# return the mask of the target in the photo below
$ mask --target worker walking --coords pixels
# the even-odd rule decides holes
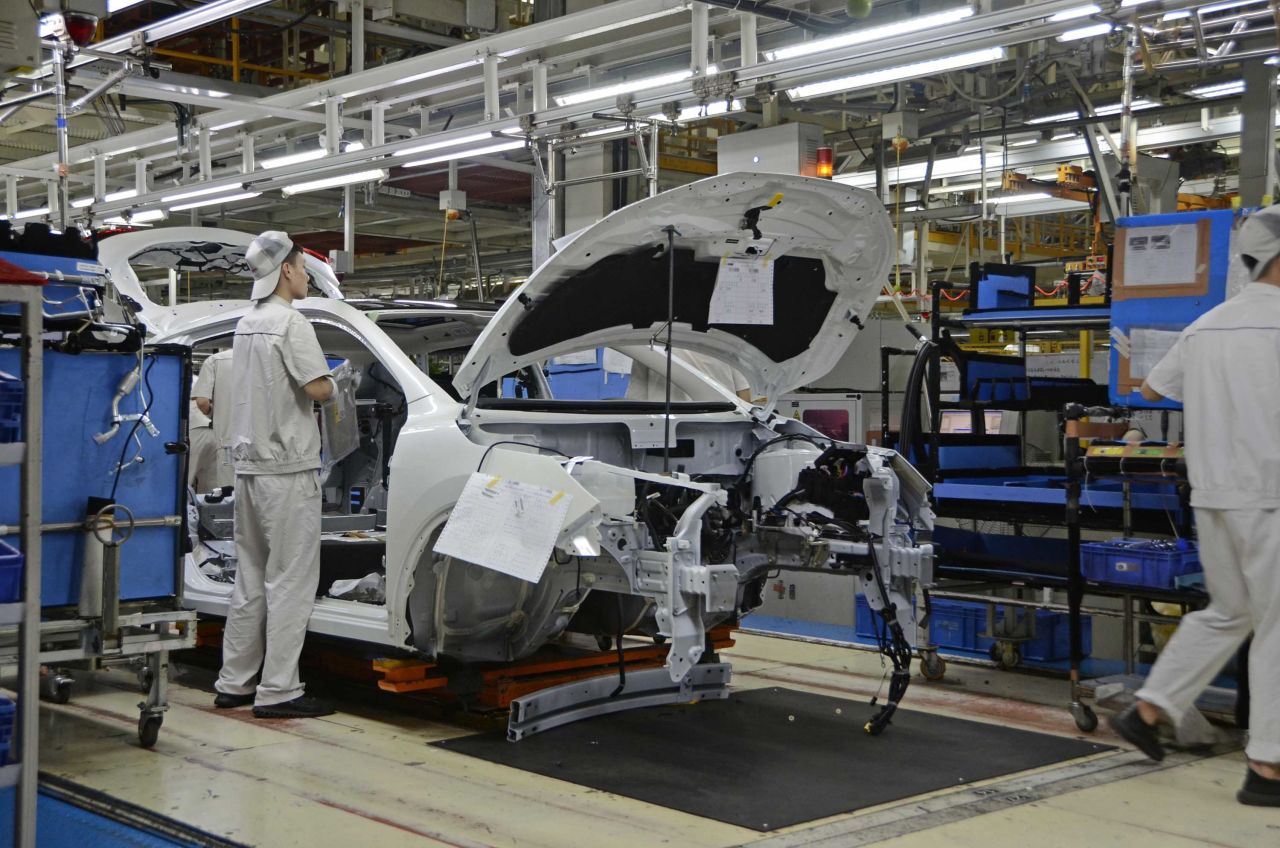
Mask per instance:
[[[1255,633],[1249,666],[1249,683],[1253,694],[1247,754],[1249,767],[1237,800],[1249,805],[1280,806],[1280,563],[1280,368],[1280,207],[1274,206],[1251,215],[1240,228],[1237,242],[1252,281],[1240,294],[1205,314],[1185,329],[1172,349],[1152,370],[1141,390],[1144,397],[1154,402],[1167,397],[1183,401],[1187,462],[1202,562],[1210,601],[1208,608],[1185,616],[1137,695],[1137,703],[1111,719],[1115,730],[1155,760],[1164,756],[1154,727],[1162,715],[1177,723],[1250,634]]]
[[[253,703],[255,717],[320,717],[334,711],[325,703],[306,696],[299,678],[298,663],[319,582],[321,500],[320,479],[320,437],[312,402],[328,400],[335,387],[312,325],[291,304],[306,295],[308,282],[303,255],[284,232],[268,231],[255,238],[244,255],[254,277],[252,310],[239,321],[234,337],[231,377],[230,447],[236,474],[235,537],[238,567],[223,639],[223,663],[216,685],[215,707],[230,708]]]
[[[216,449],[216,461],[212,473],[207,477],[208,487],[199,491],[206,491],[234,485],[234,472],[229,453],[231,406],[229,401],[218,403],[223,394],[230,396],[232,381],[231,373],[232,361],[232,349],[216,352],[206,359],[202,365],[193,392],[193,400],[203,414],[210,418]]]
[[[193,395],[188,414],[188,437],[189,449],[188,484],[198,492],[208,492],[217,487],[218,449],[212,421],[195,398],[193,388]]]

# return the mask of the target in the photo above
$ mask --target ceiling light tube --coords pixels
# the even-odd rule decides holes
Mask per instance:
[[[776,61],[824,52],[853,45],[876,42],[894,36],[924,31],[972,17],[974,9],[966,5],[943,12],[915,17],[880,26],[863,29],[833,37],[816,39],[765,52],[764,57],[769,61]]]
[[[1005,57],[1005,50],[1002,46],[983,49],[876,71],[863,73],[828,81],[803,85],[788,90],[788,94],[793,100],[852,90],[874,87],[894,82],[916,79],[925,76],[1000,61]]]
[[[1158,2],[1158,0],[1122,0],[1121,5],[1120,3],[1121,8],[1131,8],[1143,5],[1148,5],[1154,2]]]
[[[282,187],[281,191],[286,196],[348,185],[385,179],[389,173],[385,170],[375,169],[365,171],[297,183]]]
[[[1109,33],[1114,29],[1114,25],[1110,23],[1100,23],[1074,29],[1068,30],[1057,36],[1058,42],[1065,42],[1084,39],[1104,35]]]
[[[676,118],[676,122],[684,122],[722,115],[732,112],[742,111],[745,107],[743,100],[733,100],[731,104],[723,100],[719,100],[703,105],[696,105],[682,108]],[[665,114],[653,114],[648,119],[655,121],[665,121],[669,120]],[[616,131],[614,128],[609,131]]]
[[[218,205],[252,198],[260,196],[262,192],[246,192],[224,197],[205,198],[193,202],[177,205],[170,207],[170,211],[183,211],[210,205]]]
[[[1090,4],[1068,9],[1061,11],[1049,17],[1049,22],[1056,23],[1100,13],[1102,8],[1095,4]]]
[[[163,220],[167,217],[167,213],[161,209],[151,209],[138,211],[126,216],[126,215],[115,216],[105,219],[104,223],[121,225],[138,224],[145,224]]]
[[[1196,98],[1209,99],[1234,95],[1243,93],[1245,89],[1244,80],[1235,80],[1195,87],[1187,90],[1183,93]]]
[[[1053,198],[1050,194],[1043,192],[1030,192],[1021,194],[989,198],[990,202],[993,202],[999,205],[1005,205],[1015,203],[1048,200]]]
[[[415,146],[398,151],[393,155],[398,158],[445,148],[491,140],[496,136],[491,132],[486,132],[449,139],[431,142],[421,145]]]
[[[50,207],[43,207],[39,208],[22,210],[10,216],[12,220],[21,220],[49,215],[50,211]]]
[[[226,192],[235,191],[241,187],[237,184],[222,184],[222,185],[206,187],[185,191],[170,195],[162,196],[161,201],[165,203],[184,200],[191,198],[205,196],[222,192]]]
[[[107,203],[131,198],[137,195],[137,189],[129,189],[106,194],[100,202]],[[91,205],[95,202],[94,198],[90,196],[72,200],[71,205],[74,208],[85,208]]]
[[[325,157],[327,153],[323,148],[318,148],[265,159],[259,162],[260,168],[269,169],[312,161]]]
[[[448,152],[424,159],[405,163],[403,167],[416,167],[430,165],[460,159],[470,158],[488,154],[519,149],[525,146],[525,140],[513,140],[465,150]]]
[[[572,106],[595,101],[613,99],[622,94],[672,85],[690,78],[693,74],[692,70],[687,70],[613,84],[553,97],[558,106]]]

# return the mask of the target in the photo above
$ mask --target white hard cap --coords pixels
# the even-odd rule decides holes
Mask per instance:
[[[270,296],[277,288],[282,266],[286,258],[293,249],[294,244],[286,233],[279,231],[266,231],[255,238],[250,244],[245,253],[245,260],[252,273],[254,281],[250,299],[257,301]]]
[[[1250,214],[1241,227],[1238,236],[1238,244],[1242,258],[1252,280],[1257,280],[1262,276],[1270,262],[1280,255],[1280,206],[1271,206]]]

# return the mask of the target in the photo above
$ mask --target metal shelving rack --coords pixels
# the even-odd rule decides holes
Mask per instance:
[[[42,355],[43,289],[41,284],[0,282],[0,303],[18,304],[21,308],[22,346],[22,377],[24,385],[23,443],[4,445],[0,453],[0,464],[21,464],[20,546],[24,558],[22,602],[0,604],[0,627],[19,626],[19,669],[16,725],[13,746],[21,760],[17,763],[0,767],[0,788],[16,785],[13,845],[23,848],[35,848],[38,781],[39,654],[41,611],[41,488],[43,359]]]

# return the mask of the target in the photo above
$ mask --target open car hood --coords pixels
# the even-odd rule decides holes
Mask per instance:
[[[676,227],[673,346],[725,360],[747,377],[755,394],[770,400],[823,376],[837,363],[871,309],[890,269],[893,240],[888,214],[872,193],[825,180],[778,174],[737,173],[705,179],[629,205],[573,236],[510,297],[479,337],[453,381],[461,395],[473,398],[480,388],[514,370],[561,354],[602,346],[645,346],[664,339],[668,304],[667,225]],[[748,261],[768,260],[773,272],[773,324],[714,323],[712,297],[725,256]],[[757,216],[758,239],[744,218]]]

